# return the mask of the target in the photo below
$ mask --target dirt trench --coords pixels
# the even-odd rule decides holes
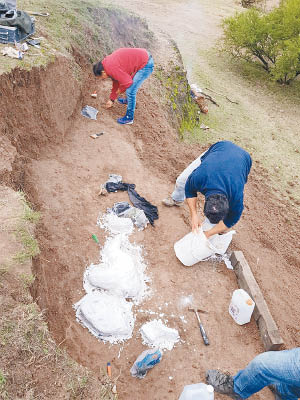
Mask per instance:
[[[181,145],[164,115],[159,112],[159,103],[147,93],[147,84],[139,94],[139,100],[134,127],[119,127],[114,120],[125,111],[120,105],[110,112],[101,111],[97,122],[87,120],[80,116],[74,119],[72,129],[59,146],[43,152],[38,159],[30,161],[26,173],[26,180],[38,205],[43,217],[38,236],[42,254],[35,264],[36,285],[34,290],[42,309],[46,309],[50,328],[57,342],[63,343],[73,357],[97,373],[108,360],[112,362],[114,373],[122,371],[118,385],[120,399],[173,399],[178,397],[185,383],[203,380],[205,369],[214,366],[226,367],[240,364],[240,357],[249,359],[262,350],[256,325],[252,322],[247,328],[234,326],[229,316],[225,314],[232,292],[236,287],[235,275],[220,264],[204,263],[196,268],[186,269],[177,261],[172,247],[174,242],[189,231],[187,210],[164,209],[159,200],[171,189],[172,177],[181,164],[172,166],[176,159],[188,160],[192,153],[200,150]],[[91,239],[91,234],[96,233],[103,245],[106,235],[95,226],[98,214],[117,201],[127,200],[127,193],[116,193],[103,198],[97,196],[99,184],[105,181],[110,172],[121,174],[126,182],[135,183],[140,194],[159,207],[160,217],[154,228],[148,227],[145,231],[135,233],[134,239],[145,247],[145,254],[153,292],[151,298],[143,303],[139,308],[165,314],[169,321],[169,326],[178,328],[184,342],[165,354],[163,360],[143,382],[130,377],[129,370],[136,357],[144,348],[138,333],[140,325],[150,319],[148,314],[138,313],[133,338],[121,346],[108,346],[99,341],[77,323],[72,305],[84,295],[82,288],[82,276],[87,265],[98,260],[98,248]],[[181,296],[194,295],[195,301],[210,312],[203,320],[213,343],[210,347],[204,349],[194,316],[180,305]],[[95,141],[88,135],[102,130],[105,134]],[[108,85],[97,93],[100,98],[108,94]],[[82,104],[91,103],[88,91],[82,100]],[[226,354],[223,360],[219,360],[219,351]],[[241,347],[241,352],[234,354],[237,346]],[[185,317],[186,325],[180,317]],[[227,340],[223,338],[226,331]]]
[[[42,214],[42,220],[36,233],[42,254],[34,261],[34,272],[36,279],[34,294],[41,309],[45,309],[50,329],[57,343],[63,343],[72,357],[97,373],[111,360],[115,376],[121,371],[118,386],[121,399],[177,399],[184,384],[203,381],[206,368],[218,367],[235,371],[263,350],[254,321],[243,327],[234,325],[227,311],[232,292],[237,286],[233,272],[226,269],[225,265],[211,262],[202,263],[192,268],[184,268],[175,257],[172,244],[189,231],[188,209],[164,209],[160,201],[171,189],[176,174],[202,150],[200,146],[194,147],[179,142],[176,131],[171,127],[158,99],[151,95],[150,79],[139,92],[135,124],[131,126],[118,126],[115,119],[125,112],[120,104],[110,111],[100,110],[98,121],[91,121],[80,116],[80,107],[86,104],[97,105],[109,94],[109,83],[98,89],[99,101],[91,100],[90,95],[94,82],[87,81],[83,86],[87,89],[82,93],[77,88],[77,98],[72,98],[73,110],[67,101],[65,109],[54,105],[51,113],[53,121],[57,121],[57,128],[54,124],[43,139],[36,133],[36,141],[41,140],[33,156],[29,157],[31,143],[23,137],[26,162],[22,174],[14,172],[13,176],[22,176],[21,184]],[[153,292],[152,296],[140,306],[144,309],[166,314],[169,326],[177,328],[183,342],[170,352],[165,353],[162,361],[142,382],[132,378],[129,373],[130,367],[139,353],[144,349],[138,331],[140,325],[149,319],[148,315],[138,312],[133,338],[121,346],[108,346],[99,341],[75,321],[75,315],[72,305],[84,295],[82,288],[82,276],[87,265],[99,259],[98,248],[91,239],[91,233],[97,233],[102,245],[106,237],[95,225],[99,212],[103,212],[116,201],[127,200],[127,193],[118,193],[99,198],[97,194],[99,186],[111,172],[122,174],[124,181],[135,183],[140,194],[159,207],[160,217],[154,228],[149,227],[144,231],[135,233],[134,240],[143,245]],[[180,298],[192,294],[197,303],[210,312],[203,320],[211,340],[209,348],[204,347],[193,315],[180,305]],[[50,82],[45,82],[48,98],[60,98],[56,88],[65,86],[63,73],[50,94]],[[247,212],[241,223],[241,235],[249,234],[246,224],[256,216]],[[89,134],[104,130],[104,135],[96,140],[90,139]],[[266,391],[255,398],[269,398],[270,394]],[[69,115],[69,123],[60,119],[62,115]],[[62,63],[51,66],[55,75],[55,68],[61,69]],[[233,248],[240,247],[236,240]],[[255,179],[251,184],[255,191]],[[63,125],[67,131],[60,130]],[[36,132],[39,128],[38,118]]]
[[[207,262],[185,269],[174,256],[173,243],[189,231],[188,211],[186,207],[179,209],[164,209],[160,200],[171,190],[176,175],[203,150],[201,146],[189,145],[180,142],[160,98],[151,89],[156,82],[153,76],[139,92],[135,123],[131,126],[119,126],[114,120],[125,112],[120,104],[108,112],[99,106],[109,92],[109,83],[98,88],[98,100],[92,100],[89,95],[94,89],[94,82],[86,72],[79,83],[70,72],[71,63],[61,58],[44,70],[35,70],[31,73],[16,71],[8,78],[1,78],[7,111],[13,107],[16,111],[11,119],[1,120],[3,151],[1,174],[7,184],[25,190],[32,202],[42,213],[42,219],[36,233],[42,253],[34,262],[36,281],[33,292],[41,308],[45,309],[50,329],[57,343],[62,343],[74,359],[87,366],[97,374],[107,361],[112,361],[114,377],[121,372],[118,384],[120,400],[177,399],[185,384],[203,381],[206,368],[220,368],[236,372],[263,349],[255,323],[240,327],[234,324],[227,311],[232,292],[237,286],[233,272],[226,269],[224,264]],[[122,174],[124,181],[136,184],[139,193],[158,206],[160,217],[154,227],[135,233],[134,240],[144,245],[153,295],[140,306],[145,310],[166,313],[170,326],[178,329],[183,342],[170,352],[166,352],[161,363],[155,367],[143,381],[130,377],[129,369],[139,353],[144,349],[138,331],[141,324],[149,319],[148,315],[138,312],[133,338],[122,346],[108,346],[99,341],[76,322],[72,305],[83,296],[82,277],[86,266],[99,260],[99,250],[90,237],[95,232],[103,245],[105,236],[96,226],[97,216],[116,201],[127,200],[127,193],[118,193],[99,198],[97,194],[99,186],[111,172]],[[238,225],[232,248],[243,250],[261,287],[287,346],[300,345],[297,325],[300,316],[298,287],[300,282],[298,231],[291,235],[286,229],[291,213],[275,202],[260,178],[268,174],[255,166],[246,189],[244,216]],[[208,348],[203,345],[194,316],[180,305],[181,296],[194,295],[195,302],[210,312],[202,318],[212,343]],[[80,109],[86,103],[100,108],[98,121],[90,121],[80,116]],[[90,139],[89,134],[104,130],[104,135],[96,140]],[[252,398],[271,399],[270,393],[266,390]]]

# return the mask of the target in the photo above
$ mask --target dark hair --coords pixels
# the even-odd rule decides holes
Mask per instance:
[[[101,76],[101,75],[104,70],[104,69],[103,65],[101,61],[99,61],[99,62],[93,65],[93,71],[95,76]]]
[[[228,213],[229,209],[229,205],[228,200],[226,196],[221,194],[215,194],[207,197],[205,201],[204,210],[204,215],[209,219],[210,223],[215,224],[219,223],[219,222],[225,218]]]

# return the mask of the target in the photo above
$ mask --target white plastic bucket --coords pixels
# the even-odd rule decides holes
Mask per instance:
[[[191,266],[202,260],[207,258],[214,254],[216,250],[206,237],[201,229],[199,233],[195,233],[191,232],[186,235],[181,239],[174,244],[175,253],[178,259],[186,266]]]
[[[242,289],[234,290],[231,302],[229,306],[229,312],[230,314],[237,324],[242,325],[250,322],[253,311],[255,307],[255,303],[254,302],[245,290]]]

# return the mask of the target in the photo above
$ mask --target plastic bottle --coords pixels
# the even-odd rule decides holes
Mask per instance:
[[[246,291],[242,289],[238,289],[233,292],[232,300],[229,306],[229,312],[230,314],[237,324],[242,325],[250,322],[251,316],[253,312],[255,305],[254,301],[251,298]]]
[[[181,394],[179,400],[214,400],[214,389],[211,385],[207,385],[203,383],[197,383],[199,384],[194,384],[185,386],[182,393]]]

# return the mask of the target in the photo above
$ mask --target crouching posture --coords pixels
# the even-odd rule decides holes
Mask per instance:
[[[181,206],[186,198],[186,200],[190,211],[192,230],[197,231],[202,222],[197,213],[197,192],[202,193],[205,197],[204,214],[214,226],[204,234],[209,238],[215,234],[224,232],[229,228],[236,224],[240,218],[244,207],[243,202],[244,185],[247,181],[252,164],[251,158],[248,152],[229,141],[222,141],[214,144],[189,165],[176,180],[175,188],[171,196],[163,200],[163,204],[167,206]]]
[[[111,108],[120,93],[126,92],[126,98],[119,97],[118,99],[119,103],[127,105],[127,110],[125,116],[117,120],[118,123],[123,124],[131,124],[133,123],[136,104],[136,98],[137,92],[142,83],[152,74],[154,67],[154,62],[152,56],[146,49],[140,48],[120,48],[93,66],[94,75],[98,77],[102,80],[109,78],[111,78],[113,82],[110,98],[106,104],[106,108]]]
[[[300,396],[300,348],[295,348],[290,350],[275,351],[266,352],[259,355],[252,360],[245,369],[241,370],[233,377],[230,375],[217,370],[209,370],[206,374],[207,383],[213,386],[216,391],[237,400],[242,399],[246,399],[255,393],[267,386],[275,393],[276,400],[297,400]]]

